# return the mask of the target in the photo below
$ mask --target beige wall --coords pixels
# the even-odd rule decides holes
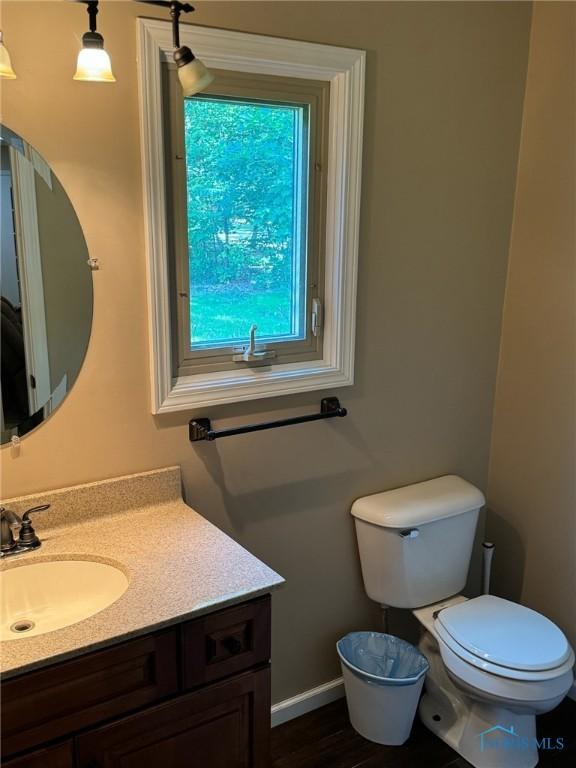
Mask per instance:
[[[576,153],[576,7],[575,3],[536,3],[534,10],[516,196],[496,398],[490,467],[488,533],[497,543],[494,565],[494,589],[549,616],[565,630],[576,645],[576,301]]]
[[[114,85],[76,83],[71,80],[79,38],[85,27],[86,10],[68,3],[3,3],[2,27],[20,78],[2,85],[4,121],[33,144],[52,165],[76,207],[91,253],[102,265],[94,275],[95,305],[93,333],[87,359],[73,392],[47,424],[24,440],[19,459],[3,448],[4,497],[177,463],[182,466],[187,501],[287,577],[287,585],[274,596],[274,700],[280,700],[338,675],[333,643],[345,631],[373,626],[378,616],[363,593],[349,508],[354,497],[454,471],[485,489],[502,305],[513,200],[531,9],[526,3],[288,3],[276,2],[197,3],[196,23],[367,49],[367,95],[359,280],[356,386],[336,392],[351,415],[334,423],[304,425],[194,447],[188,442],[186,424],[192,413],[153,418],[149,406],[145,272],[136,77],[135,18],[139,13],[167,17],[161,10],[126,2],[103,2],[99,19],[118,82]],[[227,424],[317,408],[320,393],[211,409],[210,416]]]

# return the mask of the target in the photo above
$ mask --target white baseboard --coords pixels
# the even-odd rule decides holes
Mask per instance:
[[[345,696],[342,676],[317,687],[303,692],[293,697],[280,702],[272,706],[272,728],[323,706]]]
[[[345,696],[343,678],[339,677],[317,687],[303,692],[291,698],[282,701],[272,706],[271,715],[271,726],[275,727],[328,704]],[[574,683],[566,696],[576,701],[576,681]]]

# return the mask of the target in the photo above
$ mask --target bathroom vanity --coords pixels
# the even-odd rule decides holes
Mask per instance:
[[[2,688],[2,752],[6,768],[88,768],[121,767],[148,768],[189,766],[193,762],[214,768],[233,765],[258,768],[267,765],[270,722],[270,598],[265,596],[154,633],[8,680]],[[8,757],[23,752],[23,757]]]
[[[270,593],[283,579],[182,502],[178,468],[91,485],[93,493],[86,494],[86,486],[45,494],[57,525],[45,529],[42,549],[2,563],[2,571],[40,562],[90,558],[122,566],[130,584],[122,596],[106,609],[62,629],[2,642],[2,757],[5,768],[185,768],[194,764],[209,768],[261,768],[268,764],[270,721]],[[104,496],[115,513],[87,520]],[[10,501],[10,506],[20,513],[29,500]],[[130,486],[138,486],[139,506],[134,507]],[[74,511],[84,515],[84,523],[71,522]],[[153,534],[159,526],[165,535],[160,544]],[[68,503],[70,490],[78,491],[73,505]],[[58,519],[58,509],[66,511],[66,520]],[[8,600],[2,612],[13,610]]]

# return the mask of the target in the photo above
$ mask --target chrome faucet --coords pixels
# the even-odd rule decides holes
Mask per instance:
[[[28,509],[21,518],[13,511],[0,507],[0,557],[4,557],[35,549],[41,546],[41,542],[36,534],[29,516],[33,513],[45,510],[49,508],[49,503]],[[19,537],[17,541],[13,534],[14,530],[19,530]]]

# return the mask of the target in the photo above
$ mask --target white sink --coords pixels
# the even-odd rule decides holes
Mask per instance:
[[[65,560],[36,562],[10,568],[0,573],[0,641],[11,640],[43,634],[74,624],[103,610],[117,600],[127,589],[129,582],[125,574],[117,567],[96,561],[71,559]]]

